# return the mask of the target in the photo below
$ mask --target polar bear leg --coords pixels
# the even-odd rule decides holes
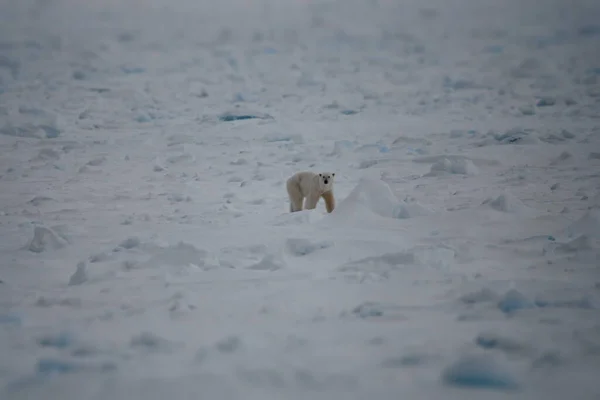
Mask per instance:
[[[325,202],[327,212],[330,213],[334,210],[335,206],[335,199],[332,191],[330,191],[323,193],[322,196]]]
[[[306,203],[306,209],[315,209],[320,198],[320,195],[318,194],[311,193],[307,196]]]
[[[290,212],[302,211],[304,197],[302,194],[298,183],[291,179],[288,180],[286,185],[289,198],[290,202]]]

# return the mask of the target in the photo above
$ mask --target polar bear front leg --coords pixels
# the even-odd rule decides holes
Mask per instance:
[[[322,196],[325,202],[327,212],[330,213],[334,210],[335,206],[335,199],[332,191],[328,191],[324,193],[323,192]]]
[[[320,195],[317,193],[309,193],[309,194],[306,199],[306,200],[305,208],[310,210],[315,209],[317,205],[320,198]]]

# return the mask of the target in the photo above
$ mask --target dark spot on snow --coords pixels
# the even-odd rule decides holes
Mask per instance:
[[[118,246],[126,249],[130,249],[139,246],[140,244],[141,243],[139,238],[137,237],[131,237],[126,239]]]
[[[219,352],[224,353],[231,353],[235,351],[241,347],[241,342],[239,338],[235,336],[230,336],[216,343],[215,347],[216,347]]]
[[[61,332],[54,335],[50,335],[44,336],[38,339],[38,344],[43,347],[53,347],[61,349],[68,347],[74,342],[72,335],[67,332]]]
[[[484,48],[484,52],[489,53],[495,54],[499,54],[504,52],[504,47],[500,45],[492,45]]]
[[[145,72],[145,69],[141,67],[121,67],[121,69],[124,73],[129,74],[137,74]]]
[[[70,362],[53,359],[40,359],[37,364],[36,369],[37,373],[46,375],[47,374],[55,373],[62,374],[74,372],[78,369],[76,365]]]
[[[172,345],[168,340],[164,339],[153,333],[146,331],[132,337],[130,341],[130,346],[137,348],[141,348],[150,351],[165,350],[169,350]]]
[[[53,374],[66,374],[86,370],[98,370],[104,372],[116,369],[116,364],[109,362],[105,362],[95,365],[86,365],[58,359],[48,358],[43,358],[38,360],[36,367],[37,374],[46,376]]]
[[[85,74],[81,71],[74,71],[72,75],[73,79],[77,80],[81,80],[85,79]]]
[[[249,115],[223,115],[219,117],[220,122],[221,121],[228,122],[241,120],[256,119],[261,118],[255,115],[251,115],[247,114]]]
[[[353,115],[358,113],[357,111],[353,110],[343,110],[342,109],[341,114],[346,115]]]
[[[0,324],[15,325],[21,325],[21,319],[19,316],[11,314],[2,314],[4,315],[0,315]]]
[[[589,37],[594,36],[600,35],[600,25],[588,25],[581,27],[578,31],[579,36]]]
[[[539,107],[551,106],[555,105],[556,101],[555,99],[551,98],[542,98],[540,99],[539,99],[536,105]]]
[[[370,302],[366,302],[358,306],[352,310],[352,314],[353,313],[363,318],[382,316],[383,312],[379,304]]]

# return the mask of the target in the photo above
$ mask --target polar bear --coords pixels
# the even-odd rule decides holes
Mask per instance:
[[[318,174],[306,171],[296,173],[287,180],[286,185],[288,194],[290,201],[290,212],[301,211],[303,208],[304,198],[306,198],[305,209],[315,209],[320,198],[323,197],[326,207],[327,212],[330,213],[335,209],[335,200],[333,192],[333,184],[335,173],[323,172]]]

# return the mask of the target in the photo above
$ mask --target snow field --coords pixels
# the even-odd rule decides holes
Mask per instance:
[[[532,1],[387,2],[330,1],[124,2],[84,3],[60,0],[46,4],[27,1],[0,4],[0,353],[0,391],[5,399],[146,399],[183,398],[258,399],[470,398],[593,399],[600,395],[597,379],[600,323],[600,202],[599,111],[598,4],[581,0],[568,7],[553,1],[544,7]],[[336,211],[327,215],[321,202],[316,210],[289,214],[284,181],[297,170],[335,171]]]

